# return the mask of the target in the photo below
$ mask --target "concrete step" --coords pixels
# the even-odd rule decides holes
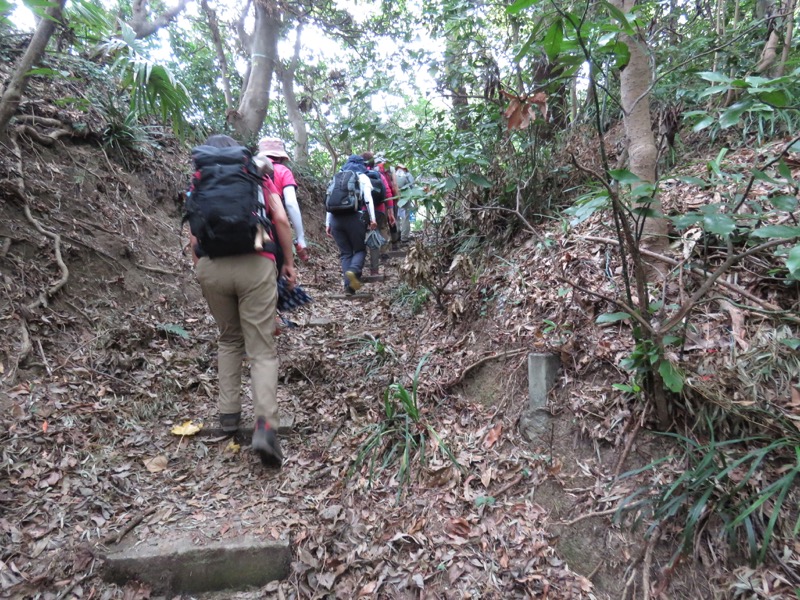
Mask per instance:
[[[365,275],[361,277],[362,283],[370,283],[381,282],[385,281],[386,277],[387,276],[379,274],[380,275]]]
[[[108,581],[122,585],[132,580],[138,580],[152,586],[154,592],[162,594],[190,594],[226,590],[240,590],[252,587],[260,587],[274,580],[284,579],[290,575],[291,551],[289,542],[248,538],[205,543],[201,535],[194,539],[190,538],[158,543],[146,542],[129,549],[111,551],[105,557],[104,578]]]
[[[360,292],[352,295],[346,294],[335,294],[330,297],[333,299],[355,301],[372,300],[373,296],[371,293],[360,293]]]

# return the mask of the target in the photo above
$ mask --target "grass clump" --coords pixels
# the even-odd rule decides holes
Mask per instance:
[[[781,541],[796,539],[800,531],[800,516],[797,510],[800,485],[800,438],[793,436],[772,440],[756,437],[719,441],[713,438],[713,428],[709,422],[710,440],[704,443],[679,434],[664,434],[676,439],[683,448],[682,454],[664,457],[636,470],[621,475],[621,481],[652,470],[654,482],[642,485],[620,503],[617,519],[633,512],[637,525],[645,516],[650,518],[649,535],[657,529],[666,530],[671,527],[680,531],[678,545],[672,559],[673,565],[680,556],[690,554],[697,545],[700,537],[712,524],[712,520],[718,520],[732,546],[741,544],[753,567],[764,562],[770,547],[777,553]],[[664,470],[656,471],[656,466],[675,460],[685,468],[669,481],[660,480]]]
[[[370,487],[381,473],[392,469],[398,486],[396,501],[400,501],[417,468],[426,468],[429,458],[427,447],[430,441],[433,445],[433,452],[440,451],[457,469],[461,467],[451,450],[428,420],[420,409],[418,392],[420,374],[429,354],[420,360],[415,371],[410,391],[400,383],[392,383],[385,392],[382,413],[378,421],[365,427],[361,433],[366,435],[348,471],[348,478],[365,468]]]

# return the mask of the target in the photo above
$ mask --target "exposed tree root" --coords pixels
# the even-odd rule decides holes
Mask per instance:
[[[31,303],[26,307],[30,310],[34,310],[40,306],[44,307],[48,306],[49,299],[65,285],[69,278],[69,271],[66,265],[63,261],[61,253],[61,239],[59,234],[46,230],[31,214],[30,207],[26,198],[24,206],[24,212],[26,217],[38,232],[54,240],[54,246],[55,258],[61,272],[61,278],[51,286],[46,291],[42,291],[36,301]]]
[[[18,315],[20,320],[20,333],[21,345],[13,366],[10,371],[6,381],[6,385],[10,386],[15,383],[20,364],[25,360],[32,350],[33,348],[29,332],[27,326],[27,322],[22,315]]]
[[[66,284],[69,278],[69,270],[63,260],[61,252],[61,238],[59,234],[46,230],[31,212],[24,183],[23,172],[22,154],[16,139],[16,131],[8,138],[13,147],[13,156],[15,157],[18,176],[16,181],[11,181],[12,185],[23,205],[24,214],[28,220],[39,233],[54,240],[54,250],[55,258],[61,273],[60,279],[47,289],[41,292],[37,300],[27,305],[28,310],[32,311],[41,306],[46,307],[50,298]]]

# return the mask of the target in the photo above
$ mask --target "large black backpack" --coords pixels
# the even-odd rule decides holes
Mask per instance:
[[[334,214],[351,214],[357,212],[361,206],[361,191],[357,173],[348,170],[344,170],[335,174],[327,189],[325,204],[326,210]]]
[[[368,170],[367,175],[370,179],[372,186],[372,196],[373,202],[376,208],[383,204],[387,198],[387,194],[381,173],[377,170]]]
[[[212,258],[251,253],[255,252],[255,243],[257,228],[261,224],[272,240],[276,240],[274,228],[268,217],[263,194],[262,181],[249,150],[241,146],[221,148],[202,145],[193,149],[192,157],[196,171],[186,204],[184,221],[188,221],[193,235],[198,239],[201,254]],[[278,246],[273,241],[264,246],[263,250],[275,254]]]

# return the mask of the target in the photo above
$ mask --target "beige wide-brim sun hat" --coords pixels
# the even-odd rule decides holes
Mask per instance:
[[[289,156],[286,152],[284,142],[278,138],[266,137],[260,140],[258,145],[259,149],[259,153],[262,153],[272,158],[289,158]]]

